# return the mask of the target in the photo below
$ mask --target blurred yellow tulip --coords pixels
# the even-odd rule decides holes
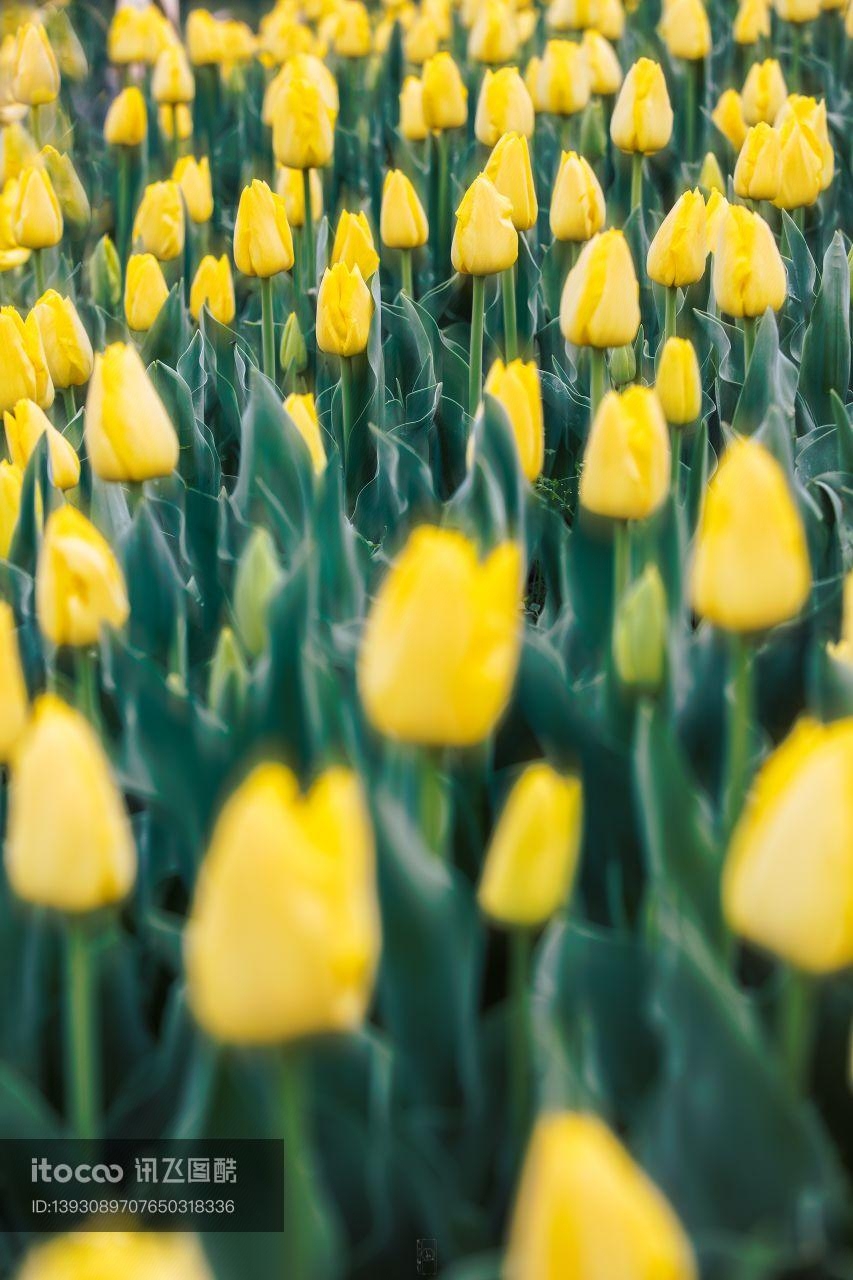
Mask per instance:
[[[85,409],[85,438],[88,455],[94,474],[103,480],[139,483],[152,478],[169,475],[178,464],[179,446],[174,426],[135,347],[118,342],[110,345],[96,356]]]

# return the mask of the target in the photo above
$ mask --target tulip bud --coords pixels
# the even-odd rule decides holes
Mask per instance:
[[[14,616],[11,606],[5,601],[0,601],[0,763],[9,764],[23,732],[28,718],[28,693],[19,653]]]
[[[54,398],[54,390],[36,317],[31,311],[25,322],[13,307],[0,307],[0,412],[11,408],[21,399],[33,399],[41,408],[49,408]]]
[[[379,257],[376,252],[371,229],[363,209],[355,214],[343,209],[340,217],[331,253],[331,266],[342,262],[352,270],[357,267],[365,281],[369,280],[379,266]]]
[[[821,173],[820,182],[821,190],[826,190],[833,180],[835,163],[833,149],[829,136],[825,101],[817,102],[814,98],[793,94],[786,99],[775,120],[775,128],[780,131],[784,140],[786,122],[791,116],[796,117],[806,130],[805,136],[811,147],[817,151],[821,158]]]
[[[720,191],[713,189],[706,203],[706,241],[710,252],[716,252],[719,236],[723,221],[729,208],[729,203]]]
[[[467,190],[456,212],[457,219],[451,249],[452,264],[457,272],[473,275],[484,275],[502,272],[514,264],[518,256],[518,235],[512,220],[512,204],[504,195],[500,194],[488,176],[480,174]]]
[[[80,470],[79,458],[71,443],[56,429],[36,403],[30,400],[21,400],[15,406],[13,411],[6,410],[3,415],[7,444],[12,462],[23,471],[43,434],[47,433],[52,482],[60,490],[72,489],[79,482]]]
[[[121,264],[114,243],[108,235],[104,235],[97,243],[86,264],[90,291],[93,301],[103,310],[110,313],[115,311],[121,298]]]
[[[3,128],[0,173],[3,189],[14,179],[18,179],[25,169],[37,163],[39,152],[30,134],[17,122]]]
[[[434,20],[430,14],[417,11],[414,16],[411,25],[405,33],[403,39],[403,54],[405,62],[417,66],[422,66],[427,60],[438,52],[441,41],[438,29]]]
[[[213,318],[223,325],[229,325],[233,322],[236,311],[234,288],[230,265],[227,255],[223,255],[218,259],[211,255],[207,255],[202,258],[192,283],[189,302],[191,315],[198,322],[202,307],[206,306]]]
[[[178,104],[174,106],[162,106],[158,108],[158,126],[161,136],[168,141],[185,141],[191,137],[193,129],[192,113],[186,104]]]
[[[17,180],[9,180],[0,191],[0,272],[8,271],[25,264],[31,256],[31,251],[18,245],[14,233],[14,223],[18,200],[19,184]]]
[[[170,474],[178,464],[179,445],[173,424],[135,348],[131,345],[118,342],[108,346],[104,352],[97,355],[87,398],[85,417],[85,436],[89,460],[94,472],[100,479],[135,483]]]
[[[523,134],[506,133],[497,142],[485,166],[484,173],[499,193],[510,201],[512,222],[517,231],[527,231],[535,224],[538,213],[538,207],[527,139]]]
[[[400,117],[400,131],[403,137],[410,141],[422,141],[428,136],[428,128],[425,120],[423,104],[423,82],[416,76],[407,76],[403,82],[399,97]]]
[[[468,44],[469,61],[497,65],[511,61],[515,55],[518,44],[518,36],[513,13],[509,6],[501,0],[484,0],[478,7],[475,19],[470,30]]]
[[[786,272],[773,233],[765,221],[742,206],[729,205],[721,221],[716,241],[713,271],[713,284],[716,300],[721,312],[737,317],[762,315],[769,306],[776,312],[784,304],[787,290]]]
[[[621,393],[609,392],[600,404],[593,421],[586,447],[579,491],[580,503],[586,510],[598,515],[623,520],[646,519],[663,504],[669,491],[671,454],[668,431],[660,404],[653,390],[640,386],[633,386]]]
[[[637,369],[636,356],[633,344],[624,344],[612,351],[609,364],[610,377],[614,386],[619,389],[635,380]]]
[[[51,146],[45,146],[41,153],[42,161],[52,183],[64,219],[74,227],[86,228],[91,220],[91,208],[87,194],[71,159],[67,153],[61,153]]]
[[[282,271],[290,270],[294,262],[293,241],[283,198],[274,193],[265,182],[256,179],[243,190],[238,207],[233,239],[234,261],[237,268],[244,275],[268,278]]]
[[[786,116],[776,130],[780,154],[780,183],[774,202],[778,207],[790,210],[814,204],[820,194],[823,168],[823,159],[819,142],[811,129],[792,113]]]
[[[652,281],[668,287],[686,287],[703,278],[708,252],[706,233],[706,212],[704,199],[698,188],[683,193],[662,223],[649,247],[647,258],[647,274]]]
[[[590,73],[590,85],[591,93],[597,96],[611,96],[617,93],[623,82],[623,73],[616,51],[607,39],[598,31],[588,29],[584,31],[581,45]]]
[[[178,159],[174,167],[172,178],[179,186],[184,197],[187,213],[194,224],[199,225],[209,222],[214,208],[209,159],[205,156],[198,160],[191,156],[185,156]]]
[[[184,207],[180,189],[175,181],[164,181],[150,184],[146,187],[135,217],[132,233],[134,241],[140,241],[143,252],[151,253],[161,261],[169,261],[179,256],[184,250],[185,228]]]
[[[125,283],[124,304],[125,318],[130,329],[139,332],[145,332],[152,327],[169,295],[169,289],[158,260],[150,253],[131,255],[128,260]]]
[[[38,107],[54,101],[58,97],[60,88],[60,74],[56,59],[45,29],[40,23],[30,22],[21,27],[18,32],[15,64],[12,88],[16,100],[31,107]]]
[[[560,309],[560,328],[565,339],[573,344],[603,348],[620,346],[633,342],[640,324],[639,287],[628,242],[621,231],[613,229],[597,234],[585,244],[574,267],[569,273],[563,291]]]
[[[665,343],[659,359],[655,388],[665,416],[670,424],[679,426],[688,424],[696,420],[700,413],[702,396],[701,376],[695,349],[689,340],[671,337]]]
[[[4,559],[8,557],[15,531],[20,510],[23,480],[23,473],[19,468],[5,460],[0,460],[0,558]]]
[[[714,124],[727,140],[735,151],[739,151],[745,139],[748,126],[744,116],[743,105],[741,97],[735,89],[727,89],[720,97],[711,117]]]
[[[223,60],[224,46],[222,35],[222,23],[206,9],[193,9],[187,16],[185,27],[185,37],[188,56],[192,66],[215,66]]]
[[[298,374],[303,373],[307,367],[308,361],[306,345],[296,312],[291,312],[286,321],[283,329],[280,347],[280,362],[284,374],[291,372]]]
[[[696,61],[704,59],[711,49],[712,41],[710,22],[702,0],[668,0],[663,9],[663,15],[658,27],[658,32],[672,58]]]
[[[603,227],[606,215],[604,195],[595,173],[585,158],[573,151],[562,153],[558,172],[553,188],[550,212],[550,228],[556,240],[579,242],[588,240]]]
[[[380,221],[380,234],[382,242],[389,248],[409,250],[423,246],[427,241],[429,232],[426,214],[414,186],[402,170],[389,170],[384,179]]]
[[[283,575],[272,537],[266,529],[256,528],[250,537],[237,566],[234,588],[234,613],[237,631],[246,650],[251,657],[256,658],[264,651],[268,642],[268,628],[267,617],[270,603],[281,583]]]
[[[382,583],[368,616],[358,660],[358,686],[367,717],[376,729],[393,739],[430,745],[465,746],[480,742],[490,734],[509,701],[520,653],[522,569],[521,552],[516,543],[504,542],[480,563],[473,543],[455,531],[422,526],[413,532]]]
[[[565,1111],[540,1113],[528,1146],[512,1216],[506,1271],[515,1280],[538,1280],[577,1273],[578,1259],[593,1259],[600,1276],[636,1280],[658,1277],[670,1280],[698,1280],[699,1273],[690,1242],[668,1202],[605,1124],[593,1115]]]
[[[457,65],[449,53],[441,51],[425,63],[422,75],[422,112],[427,129],[438,132],[463,126],[467,120],[467,92]]]
[[[618,603],[613,636],[613,655],[618,677],[623,686],[640,693],[654,694],[662,687],[665,673],[667,650],[667,605],[665,589],[657,566],[651,563],[628,588]]]
[[[33,166],[24,170],[20,178],[17,205],[14,215],[14,234],[17,244],[32,250],[51,247],[60,243],[63,233],[63,215],[49,175],[44,169]]]
[[[304,77],[293,77],[284,83],[277,102],[273,124],[273,148],[276,160],[281,165],[300,170],[325,167],[331,161],[334,145],[334,122],[323,94],[315,82]]]
[[[132,889],[136,876],[136,850],[123,798],[111,773],[109,761],[95,733],[83,715],[50,693],[36,700],[31,721],[23,734],[15,758],[10,789],[9,826],[5,856],[6,873],[15,896],[34,905],[72,913],[91,911],[122,900]],[[45,780],[50,778],[53,791],[51,803],[45,804]]]
[[[739,6],[733,27],[733,38],[736,43],[742,46],[757,44],[759,40],[768,38],[771,32],[770,19],[771,4],[766,0],[740,0]]]
[[[590,164],[597,163],[608,153],[609,141],[605,121],[603,104],[600,97],[591,99],[581,116],[580,137],[580,152]]]
[[[110,61],[116,65],[123,66],[134,63],[153,65],[162,49],[175,43],[174,31],[163,13],[152,3],[141,9],[131,5],[115,10],[108,32],[107,48]]]
[[[742,90],[741,99],[744,119],[749,126],[763,121],[773,123],[787,96],[787,90],[783,74],[779,62],[772,58],[751,66]]]
[[[140,89],[134,85],[129,85],[121,90],[108,109],[104,124],[104,137],[106,142],[112,145],[134,147],[140,145],[147,136],[148,122],[146,101]]]
[[[725,193],[726,181],[716,156],[713,152],[709,151],[705,155],[700,172],[698,184],[703,191],[709,194],[713,191]]]
[[[590,70],[582,46],[570,40],[548,40],[536,73],[535,86],[531,93],[537,111],[564,116],[571,115],[583,110],[591,96],[591,79]]]
[[[276,191],[284,200],[287,219],[291,227],[302,227],[305,222],[305,197],[303,171],[285,166],[279,166],[276,181]],[[309,172],[309,182],[312,220],[316,226],[323,214],[323,191],[320,173],[312,168]]]
[[[481,144],[493,147],[505,133],[514,132],[529,138],[533,135],[535,123],[534,107],[529,92],[516,67],[503,67],[496,71],[486,69],[478,100],[475,121],[475,133]]]
[[[314,472],[318,475],[324,470],[327,460],[313,393],[301,394],[292,393],[284,401],[285,412],[289,415],[306,444],[310,454]]]
[[[56,645],[88,646],[97,643],[103,624],[120,629],[128,618],[129,607],[124,577],[109,544],[82,513],[70,505],[65,505],[53,511],[47,521],[38,562],[36,581],[36,609],[39,626],[44,636]]]
[[[825,725],[803,718],[761,766],[732,838],[723,871],[722,900],[725,919],[735,934],[775,954],[800,970],[821,975],[847,968],[853,961],[853,807],[853,718]]]
[[[366,350],[373,313],[373,300],[357,265],[351,270],[345,262],[338,262],[324,272],[318,293],[317,308],[316,337],[318,348],[325,353],[348,357]]]
[[[659,64],[642,56],[629,70],[616,101],[611,121],[611,140],[621,151],[632,153],[654,154],[667,146],[671,137],[674,118],[663,70]]]
[[[698,531],[691,578],[691,598],[696,612],[725,631],[752,632],[775,626],[796,616],[807,601],[811,586],[811,568],[802,522],[782,467],[755,438],[739,438],[729,445],[709,485]]]
[[[764,121],[749,129],[738,157],[733,180],[735,193],[743,199],[759,200],[774,200],[779,192],[782,173],[782,156],[779,133]]]
[[[334,32],[333,45],[334,51],[339,57],[352,59],[365,57],[370,54],[372,46],[372,36],[369,12],[361,0],[341,0],[334,22]]]
[[[506,365],[498,358],[492,365],[485,382],[484,391],[499,401],[507,413],[516,443],[521,469],[528,481],[532,483],[541,475],[544,457],[544,435],[543,412],[538,369],[534,361],[526,363],[517,358]]]
[[[174,43],[163,49],[156,60],[151,85],[152,95],[157,104],[173,106],[192,102],[195,96],[195,80],[184,50],[180,44]]]
[[[797,24],[801,24],[813,21],[820,16],[822,6],[820,0],[775,0],[775,8],[780,19]]]
[[[32,310],[39,330],[49,374],[55,386],[62,389],[85,384],[91,375],[94,359],[92,345],[72,300],[68,297],[63,298],[54,289],[45,292],[38,300]]]
[[[56,1237],[31,1249],[16,1280],[69,1280],[72,1275],[76,1280],[85,1275],[97,1275],[99,1270],[107,1275],[142,1278],[155,1276],[158,1269],[183,1280],[214,1280],[197,1238],[188,1234],[121,1231],[84,1231],[76,1229],[71,1233]]]
[[[512,787],[491,837],[478,890],[479,907],[493,920],[505,926],[537,926],[543,924],[564,905],[570,893],[575,874],[581,841],[583,801],[581,782],[577,777],[560,775],[545,761],[527,765]]]
[[[232,630],[228,627],[222,627],[210,666],[207,700],[209,707],[226,722],[230,722],[233,713],[243,707],[249,678],[247,668]]]

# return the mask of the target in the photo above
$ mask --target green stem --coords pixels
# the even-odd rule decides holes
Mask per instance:
[[[352,420],[353,380],[352,361],[351,357],[341,356],[340,361],[340,375],[342,418],[342,433],[341,440],[345,475],[349,460],[350,446],[350,440],[353,424]]]
[[[83,646],[79,646],[74,649],[75,667],[75,698],[78,709],[85,715],[96,731],[100,731],[101,721],[95,651]]]
[[[77,410],[74,390],[73,386],[64,387],[62,392],[66,418],[66,425],[70,423],[76,415]]]
[[[43,255],[45,251],[41,248],[34,251],[33,256],[35,279],[38,298],[45,294],[46,286],[45,272]]]
[[[444,763],[441,753],[435,749],[426,748],[420,753],[419,768],[419,800],[421,833],[427,848],[442,862],[447,856],[448,815]]]
[[[643,163],[644,157],[641,152],[633,152],[632,157],[631,186],[631,212],[641,205],[642,201],[643,179]]]
[[[315,258],[313,212],[311,197],[311,172],[310,167],[302,170],[304,209],[303,244],[305,261],[303,267],[304,287],[307,293],[315,287]]]
[[[483,339],[485,306],[485,276],[472,276],[473,289],[469,363],[469,387],[468,402],[469,414],[473,418],[479,406],[482,388]]]
[[[681,440],[680,427],[670,424],[671,466],[671,486],[673,501],[677,505],[679,501],[679,497],[681,466]]]
[[[800,93],[802,84],[801,69],[802,47],[802,25],[798,23],[792,23],[791,37],[792,41],[791,86],[791,92]]]
[[[665,287],[665,310],[664,339],[665,341],[677,334],[677,306],[678,292],[677,287]]]
[[[523,1146],[529,1113],[530,1093],[530,1014],[529,981],[531,938],[529,930],[523,927],[516,927],[509,933],[509,959],[510,1016],[507,1021],[509,1037],[508,1052],[509,1080],[510,1130],[519,1147]]]
[[[694,160],[697,117],[697,63],[688,59],[686,66],[686,159],[688,164]]]
[[[129,148],[123,146],[118,148],[118,178],[116,224],[117,248],[123,270],[127,260],[130,228],[131,154]]]
[[[787,980],[781,994],[777,1029],[780,1055],[786,1075],[793,1091],[798,1096],[806,1091],[812,1058],[815,1009],[817,991],[814,980],[809,976],[791,968],[787,975]]]
[[[280,1101],[285,1160],[284,1197],[284,1235],[285,1266],[283,1274],[290,1280],[309,1280],[309,1262],[306,1231],[311,1196],[309,1158],[306,1121],[306,1082],[302,1064],[292,1046],[285,1046],[281,1062],[280,1081]]]
[[[624,520],[619,520],[614,525],[613,602],[613,616],[615,621],[620,601],[629,585],[630,579],[630,524]]]
[[[590,423],[595,418],[598,408],[606,393],[607,385],[606,353],[604,348],[590,347]]]
[[[449,253],[450,207],[449,162],[449,146],[446,129],[435,134],[435,145],[437,169],[437,205],[438,221],[436,279],[442,280],[447,269]]]
[[[745,378],[749,368],[755,343],[756,319],[752,316],[743,316],[743,323],[744,372]]]
[[[738,632],[731,635],[725,786],[723,796],[724,833],[726,840],[730,837],[740,813],[747,790],[753,695],[752,666],[752,654],[748,640]]]
[[[100,1092],[100,1073],[96,1041],[95,975],[91,943],[85,924],[75,919],[69,919],[66,940],[66,1079],[68,1118],[74,1131],[79,1137],[90,1139],[97,1136]]]
[[[275,379],[275,352],[273,306],[272,277],[261,278],[262,322],[262,341],[263,371],[274,383]]]
[[[401,249],[401,291],[413,300],[414,298],[412,253],[411,249]]]
[[[501,280],[503,307],[505,353],[507,364],[518,356],[518,344],[516,302],[516,266],[514,264],[502,273]]]
[[[31,108],[30,117],[33,139],[38,150],[41,150],[42,144],[42,135],[40,114],[41,110],[40,105],[33,105]]]

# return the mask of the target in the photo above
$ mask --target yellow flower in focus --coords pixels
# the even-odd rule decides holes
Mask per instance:
[[[853,718],[826,724],[803,718],[764,763],[758,773],[730,843],[722,877],[722,899],[725,918],[734,934],[771,952],[797,968],[813,974],[831,973],[853,964]]]
[[[467,92],[458,67],[451,55],[446,52],[440,52],[424,64],[422,75],[422,108],[424,121],[428,130],[442,131],[463,126],[467,120]]]
[[[773,234],[765,220],[741,206],[729,205],[720,223],[714,251],[713,284],[716,301],[722,312],[737,317],[761,316],[768,307],[777,312],[784,303],[787,291],[786,271]]]
[[[0,558],[4,559],[8,557],[17,524],[22,496],[23,474],[19,468],[5,460],[0,460]]]
[[[332,248],[331,265],[341,262],[345,263],[351,270],[358,268],[364,281],[368,281],[379,267],[379,257],[376,251],[371,229],[363,209],[354,214],[344,209],[340,216]]]
[[[316,334],[318,348],[325,353],[348,357],[358,354],[366,349],[373,312],[373,299],[358,267],[351,268],[344,262],[339,262],[324,272],[318,292]]]
[[[807,601],[811,586],[811,568],[802,522],[782,467],[760,443],[752,438],[738,438],[728,447],[708,487],[699,526],[691,575],[691,600],[697,613],[718,627],[732,632],[752,632],[775,626],[796,616]]]
[[[694,422],[700,413],[702,398],[701,374],[695,349],[690,341],[673,336],[665,342],[659,360],[655,384],[655,389],[666,419],[671,424],[680,426]]]
[[[48,248],[60,243],[63,233],[63,215],[49,175],[43,168],[33,166],[22,171],[19,182],[13,228],[17,245],[33,250]]]
[[[334,128],[328,105],[321,90],[314,81],[305,77],[293,77],[285,81],[277,99],[273,121],[273,150],[278,164],[297,169],[323,168],[330,163],[334,146]]]
[[[664,6],[658,32],[672,58],[696,61],[704,59],[710,51],[712,44],[710,21],[702,0],[669,0]]]
[[[630,153],[654,154],[667,146],[671,138],[674,118],[663,70],[658,62],[642,57],[633,64],[624,81],[614,107],[610,129],[611,139],[620,150]]]
[[[468,46],[468,59],[473,62],[497,65],[509,62],[514,58],[518,44],[518,34],[512,9],[502,0],[483,0],[478,9],[477,15],[469,33]]]
[[[489,69],[485,71],[478,99],[475,121],[475,133],[478,140],[485,146],[493,147],[506,132],[513,132],[521,134],[528,138],[532,137],[535,125],[535,116],[533,103],[528,90],[516,67],[503,67],[496,71]]]
[[[521,550],[514,542],[504,542],[480,563],[474,543],[455,531],[423,526],[413,532],[382,583],[368,615],[358,660],[358,687],[368,720],[382,733],[397,740],[430,745],[469,746],[486,739],[502,715],[511,693],[520,654],[522,573]]]
[[[195,96],[195,83],[194,76],[182,46],[176,43],[165,47],[157,57],[152,77],[151,88],[153,99],[160,105],[174,106],[191,102]]]
[[[720,97],[712,113],[712,120],[716,127],[723,135],[735,151],[739,151],[745,139],[748,127],[744,115],[742,99],[735,89],[727,89]]]
[[[602,1121],[591,1115],[565,1111],[540,1113],[528,1144],[512,1217],[505,1273],[514,1280],[565,1280],[569,1277],[634,1280],[698,1280],[699,1272],[690,1242],[667,1200]]]
[[[772,7],[769,0],[740,0],[733,28],[733,38],[736,43],[743,46],[756,44],[759,40],[768,38],[771,32],[770,17]]]
[[[536,111],[559,115],[571,115],[583,110],[591,96],[591,73],[581,44],[568,40],[549,40],[536,70],[535,83],[531,93]]]
[[[326,455],[313,394],[309,393],[303,394],[291,393],[284,401],[285,412],[290,416],[308,448],[315,474],[320,475],[326,466]]]
[[[574,151],[562,153],[558,172],[553,188],[550,212],[550,228],[556,240],[579,242],[588,240],[603,227],[606,215],[605,199],[599,182],[592,168],[586,159]]]
[[[38,327],[49,375],[54,385],[62,389],[85,384],[91,375],[94,359],[91,342],[72,300],[51,289],[45,292],[34,305],[32,313]]]
[[[535,361],[525,362],[517,358],[506,365],[498,358],[492,365],[485,382],[484,393],[494,396],[502,405],[508,416],[517,448],[522,471],[529,482],[534,483],[541,473],[544,459],[544,423],[539,372]]]
[[[214,206],[209,159],[205,155],[199,160],[191,156],[183,156],[177,160],[171,177],[179,186],[183,195],[188,215],[194,224],[200,225],[209,221],[212,217]]]
[[[399,98],[400,114],[400,131],[403,137],[410,141],[422,141],[427,137],[429,132],[426,122],[423,105],[423,83],[417,76],[407,76],[403,82]]]
[[[24,471],[43,433],[47,433],[52,483],[60,490],[72,489],[79,482],[80,464],[77,454],[70,442],[51,423],[42,409],[31,400],[22,400],[17,403],[12,411],[6,410],[3,415],[7,445],[13,464]]]
[[[26,724],[29,710],[29,699],[18,646],[14,614],[10,605],[4,599],[0,604],[0,763],[9,764]]]
[[[775,120],[775,128],[783,133],[786,122],[791,116],[796,117],[808,130],[807,136],[811,145],[816,146],[822,160],[821,177],[821,190],[827,189],[831,183],[834,175],[835,163],[834,153],[828,130],[826,104],[823,100],[819,102],[811,97],[791,93],[781,108]]]
[[[60,86],[60,74],[55,55],[45,29],[39,22],[29,22],[18,30],[12,90],[16,101],[31,107],[38,107],[55,101],[59,94]]]
[[[173,181],[152,182],[146,187],[134,220],[132,232],[133,239],[140,242],[143,252],[151,253],[161,261],[171,261],[183,252],[185,236],[184,206],[181,191],[177,183]]]
[[[85,409],[85,437],[88,455],[93,471],[100,479],[140,483],[148,479],[169,475],[178,464],[179,446],[174,427],[135,347],[117,341],[96,356]]]
[[[233,242],[234,264],[243,275],[266,278],[291,269],[294,262],[293,241],[283,198],[272,191],[265,182],[255,179],[242,191],[235,221]]]
[[[740,96],[745,123],[752,126],[762,121],[773,123],[787,97],[787,90],[783,74],[779,62],[774,59],[767,59],[762,62],[754,62],[749,71]]]
[[[159,263],[152,253],[132,254],[128,259],[125,278],[124,305],[125,318],[130,329],[137,332],[146,332],[152,327],[169,295],[169,289]]]
[[[106,1280],[110,1277],[120,1277],[124,1280],[154,1280],[159,1277],[186,1280],[215,1280],[198,1241],[194,1236],[174,1233],[85,1231],[76,1230],[31,1248],[15,1280],[96,1280]]]
[[[305,189],[303,175],[303,170],[290,168],[286,166],[278,166],[276,182],[276,191],[284,200],[287,219],[290,227],[302,227],[305,222]],[[312,217],[314,225],[319,224],[323,211],[323,190],[321,178],[317,170],[311,169],[309,173],[309,186]]]
[[[527,139],[522,133],[507,133],[502,136],[493,149],[484,169],[485,176],[490,179],[498,192],[509,200],[512,207],[511,219],[517,231],[527,231],[536,223],[538,207]]]
[[[586,446],[580,480],[579,501],[585,509],[597,515],[623,520],[642,520],[655,512],[664,502],[669,490],[671,458],[669,436],[660,402],[652,389],[637,385],[628,387],[622,394],[612,391],[605,395],[595,415]]]
[[[402,170],[388,170],[384,180],[380,219],[380,239],[388,248],[409,250],[423,246],[427,242],[429,231],[426,213],[415,189],[410,180]]]
[[[228,255],[223,255],[218,259],[211,255],[205,255],[199,264],[190,291],[190,311],[195,321],[199,320],[203,306],[206,306],[213,318],[223,325],[230,325],[234,318],[236,310],[233,280]]]
[[[700,280],[704,274],[708,251],[706,232],[706,207],[701,191],[697,188],[683,193],[662,223],[649,247],[647,258],[647,274],[652,281],[668,287],[686,287]]]
[[[775,206],[788,210],[809,206],[815,203],[821,191],[824,160],[820,143],[808,124],[802,122],[795,113],[786,115],[777,130],[780,149],[780,183],[774,202]]]
[[[370,1001],[381,945],[373,840],[369,815],[357,777],[344,767],[327,769],[304,796],[291,770],[275,763],[260,764],[230,796],[217,820],[211,844],[200,870],[185,936],[185,954],[189,1004],[198,1023],[218,1041],[237,1044],[275,1044],[312,1034],[353,1031],[361,1024]]]
[[[597,234],[584,245],[577,262],[566,279],[560,306],[560,328],[565,339],[576,345],[602,348],[622,346],[633,342],[640,324],[639,287],[629,245],[623,233],[615,228]]]
[[[122,90],[113,101],[108,109],[104,125],[104,138],[108,144],[120,146],[138,146],[147,138],[148,124],[146,102],[138,86],[132,85]]]
[[[583,798],[581,782],[577,777],[559,774],[543,760],[527,766],[512,787],[490,840],[477,896],[480,907],[489,917],[505,926],[535,926],[543,924],[564,905],[570,893],[578,859],[582,830]]]
[[[467,190],[456,212],[456,222],[451,249],[451,258],[455,270],[464,274],[483,275],[498,273],[512,266],[518,258],[518,235],[512,220],[512,205],[509,199],[500,194],[487,176],[480,174]]]
[[[36,316],[32,311],[24,322],[14,307],[0,307],[0,412],[10,408],[21,399],[30,399],[46,410],[54,402],[54,387],[48,370],[44,348]]]
[[[591,93],[598,96],[612,96],[619,91],[624,78],[620,62],[612,44],[598,31],[587,29],[583,34],[582,49],[590,71],[590,85]]]
[[[740,198],[758,201],[775,199],[779,192],[782,174],[782,153],[779,133],[764,121],[749,129],[739,154],[733,177],[734,191]]]
[[[43,635],[56,645],[88,646],[97,643],[103,625],[121,628],[128,617],[129,607],[124,577],[110,546],[90,521],[74,507],[65,504],[51,513],[46,523],[36,574],[36,608],[38,623]]]

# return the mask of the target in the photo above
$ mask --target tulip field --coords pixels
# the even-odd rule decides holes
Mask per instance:
[[[180,2],[6,1],[0,12],[0,666],[0,1276],[19,1280],[650,1280],[849,1280],[853,1275],[853,247],[853,2],[822,0],[283,0],[209,11]],[[14,1180],[10,1140],[71,1139],[91,1156],[116,1139],[281,1139],[283,1230],[240,1230],[91,1200],[49,1231],[20,1213],[32,1190]]]

